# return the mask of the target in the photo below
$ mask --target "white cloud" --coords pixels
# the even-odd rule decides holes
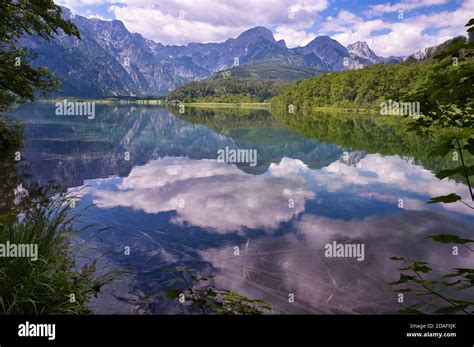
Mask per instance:
[[[142,33],[145,37],[166,44],[186,44],[190,42],[221,42],[231,37],[236,37],[243,31],[255,26],[275,26],[289,25],[301,26],[303,22],[307,26],[311,27],[318,12],[328,7],[328,0],[298,0],[264,1],[258,0],[229,2],[217,0],[198,1],[182,0],[175,1],[138,1],[133,3],[111,5],[109,9],[117,19],[121,20],[130,31]],[[291,41],[293,36],[287,37]]]
[[[370,6],[369,10],[367,12],[368,15],[380,15],[385,13],[403,11],[408,11],[419,8],[437,5],[442,5],[448,3],[449,0],[408,0],[406,1],[402,1],[392,5],[388,3],[384,4],[379,4]]]
[[[286,177],[280,173],[277,178],[267,175],[253,176],[242,171],[235,166],[211,160],[196,160],[180,157],[167,157],[133,168],[128,177],[113,185],[114,189],[105,184],[100,184],[99,189],[93,191],[94,201],[99,207],[106,208],[125,206],[148,213],[156,213],[176,210],[177,215],[172,221],[177,224],[189,224],[223,233],[236,231],[241,232],[247,228],[261,228],[271,230],[275,228],[281,223],[289,220],[304,210],[305,201],[315,195],[305,186],[300,177],[287,173]],[[291,197],[294,202],[294,208],[289,208],[288,201]],[[116,178],[102,180],[102,182],[116,182]],[[282,165],[292,165],[292,160],[280,163]]]
[[[105,3],[109,3],[109,1],[108,0],[102,1],[104,0],[55,0],[55,4],[66,7],[74,11],[76,11],[81,8],[91,6],[100,5]]]
[[[95,13],[91,12],[93,11],[87,10],[86,13],[86,17],[90,19],[95,19],[106,20],[110,20],[106,18],[99,14]]]
[[[396,207],[399,199],[404,199],[404,210],[425,210],[431,207],[425,203],[429,197],[455,193],[467,199],[467,190],[465,186],[450,180],[440,181],[428,170],[408,162],[397,156],[383,157],[372,153],[360,160],[356,166],[349,166],[342,162],[336,161],[325,168],[318,170],[309,169],[300,159],[283,158],[279,163],[272,163],[266,173],[262,175],[247,174],[234,165],[229,165],[212,160],[196,160],[180,157],[168,157],[152,161],[146,165],[134,167],[128,177],[99,180],[98,188],[91,191],[98,206],[104,208],[123,206],[149,213],[176,211],[176,216],[172,222],[179,224],[190,224],[222,233],[259,228],[270,230],[277,228],[280,223],[290,220],[305,210],[305,201],[313,198],[317,195],[309,187],[315,185],[324,191],[334,193],[350,190],[352,194],[363,199],[369,199],[389,203]],[[467,214],[474,214],[472,210],[461,204],[438,204],[441,208]],[[289,208],[288,204],[289,199],[293,199],[295,208]],[[184,206],[180,207],[180,201],[184,201]]]
[[[91,17],[91,13],[85,13],[89,6],[107,5],[111,16],[123,21],[128,30],[142,34],[146,38],[165,44],[186,44],[192,42],[222,42],[231,37],[236,37],[245,30],[255,26],[265,26],[273,29],[277,40],[284,39],[289,48],[307,44],[318,35],[330,35],[345,46],[356,41],[366,41],[377,54],[383,56],[403,56],[411,54],[418,50],[441,43],[457,35],[465,34],[464,25],[474,12],[474,0],[464,0],[456,10],[436,12],[436,5],[446,4],[448,0],[406,0],[394,4],[382,3],[369,6],[365,12],[355,14],[345,9],[341,9],[336,16],[321,18],[320,13],[329,7],[329,0],[246,0],[225,1],[217,0],[136,0],[132,1],[120,0],[58,0],[59,4],[72,8],[76,12]],[[391,21],[381,18],[370,18],[399,10],[405,11],[403,19]],[[409,11],[426,7],[426,14],[409,16]],[[108,16],[93,9],[94,17],[100,18]],[[315,33],[316,21],[321,22]],[[381,30],[387,32],[380,35]]]
[[[278,40],[284,39],[286,43],[289,48],[297,47],[300,46],[304,46],[314,39],[316,36],[315,34],[306,32],[305,30],[298,30],[293,27],[289,26],[278,26],[275,30],[275,39]]]
[[[377,154],[369,154],[360,160],[356,166],[349,166],[341,162],[337,161],[318,171],[311,171],[311,176],[315,182],[329,191],[333,192],[343,190],[352,185],[363,187],[369,185],[380,184],[401,190],[398,196],[388,193],[379,194],[375,188],[368,192],[364,189],[356,193],[360,196],[368,197],[379,201],[397,203],[401,197],[404,201],[404,208],[414,210],[427,209],[426,198],[411,198],[410,194],[421,194],[432,197],[455,193],[469,201],[468,193],[465,185],[449,180],[439,181],[432,172],[419,165],[415,165],[397,156],[381,156]],[[467,214],[474,215],[474,211],[459,203],[453,204],[439,204],[438,206],[444,209]]]
[[[458,35],[465,35],[466,31],[464,26],[470,18],[474,12],[474,0],[467,0],[456,10],[406,17],[395,22],[378,19],[368,20],[342,9],[336,17],[328,17],[320,30],[320,34],[331,32],[336,33],[331,36],[345,46],[356,41],[366,41],[377,54],[383,56],[403,56],[411,54],[418,50],[439,44]],[[389,31],[385,34],[375,35],[379,30]]]

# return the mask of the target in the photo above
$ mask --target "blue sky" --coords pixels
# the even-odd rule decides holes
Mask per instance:
[[[340,0],[95,0],[56,0],[56,2],[71,9],[78,14],[108,20],[117,19],[122,21],[129,31],[139,33],[149,39],[165,44],[186,44],[192,42],[221,42],[231,37],[235,37],[245,30],[255,26],[262,25],[272,30],[276,39],[284,39],[289,47],[303,46],[319,35],[328,35],[345,45],[358,41],[366,41],[375,52],[382,56],[404,56],[424,48],[438,44],[457,35],[465,34],[464,26],[470,18],[474,17],[474,0],[402,0],[398,1]]]

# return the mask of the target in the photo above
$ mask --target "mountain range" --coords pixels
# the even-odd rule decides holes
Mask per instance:
[[[23,39],[22,44],[37,53],[34,65],[45,66],[63,81],[62,88],[64,95],[89,97],[126,96],[162,96],[188,82],[205,79],[218,72],[241,66],[252,65],[258,66],[260,71],[271,71],[271,69],[262,69],[262,64],[269,62],[273,65],[282,66],[301,71],[293,72],[289,79],[325,72],[360,68],[378,62],[393,63],[400,62],[399,57],[383,58],[376,55],[365,42],[357,42],[346,47],[327,36],[319,36],[303,47],[288,48],[284,40],[276,41],[271,30],[261,26],[252,28],[242,33],[236,38],[232,38],[220,43],[191,43],[183,46],[173,45],[164,45],[145,38],[139,34],[129,32],[120,20],[107,21],[75,15],[71,20],[78,28],[81,34],[81,40],[59,33],[50,42],[34,36]],[[69,9],[63,8],[63,17],[72,17]]]

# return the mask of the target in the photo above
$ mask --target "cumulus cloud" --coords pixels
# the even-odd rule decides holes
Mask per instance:
[[[465,25],[474,12],[474,0],[465,0],[460,7],[452,11],[442,11],[434,13],[411,16],[406,16],[396,21],[389,21],[381,19],[367,19],[345,10],[340,10],[335,17],[328,17],[319,32],[323,34],[329,32],[333,33],[332,37],[344,45],[350,44],[356,41],[366,41],[377,54],[383,56],[403,56],[411,54],[418,50],[439,44],[458,35],[466,35]],[[381,30],[386,33],[378,34]]]
[[[311,27],[318,12],[327,8],[329,2],[325,0],[298,0],[264,1],[257,0],[245,1],[234,1],[230,2],[217,0],[196,1],[184,0],[174,1],[138,1],[131,4],[113,4],[109,9],[116,19],[122,20],[129,30],[143,34],[147,38],[166,44],[186,44],[192,42],[221,42],[231,37],[236,37],[243,31],[252,27],[259,26],[301,25],[303,23]],[[288,36],[289,44],[293,46],[292,36]]]
[[[245,30],[257,26],[266,26],[273,30],[276,40],[284,39],[288,47],[304,46],[318,35],[329,35],[346,46],[357,41],[366,41],[376,53],[382,56],[405,56],[430,46],[436,45],[458,35],[465,34],[464,26],[474,11],[474,0],[463,0],[455,10],[439,10],[440,6],[448,4],[448,0],[407,0],[392,4],[384,3],[370,5],[355,14],[352,8],[344,8],[343,3],[337,15],[324,18],[322,14],[329,8],[329,0],[286,0],[272,1],[250,0],[223,1],[217,0],[136,0],[132,2],[123,0],[60,0],[57,2],[89,17],[93,11],[97,18],[110,17],[123,21],[128,30],[142,34],[146,38],[165,44],[187,44],[193,42],[222,42],[229,38],[236,37]],[[400,10],[405,11],[402,19],[387,20],[386,15]],[[98,7],[108,9],[108,13],[97,12]],[[423,14],[413,12],[423,8]]]
[[[451,180],[439,181],[432,172],[419,165],[414,164],[397,156],[381,156],[377,154],[369,154],[363,158],[354,166],[348,166],[342,162],[337,161],[318,171],[310,170],[310,175],[315,182],[329,191],[335,192],[346,189],[350,186],[371,186],[370,190],[358,190],[357,194],[377,200],[397,204],[398,199],[404,198],[404,208],[414,210],[427,209],[427,197],[431,197],[455,193],[467,200],[469,198],[466,186]],[[444,209],[474,215],[473,211],[462,204],[439,204]],[[382,192],[378,192],[376,185],[381,185],[394,188],[398,190],[397,194]],[[419,193],[419,198],[411,197]]]
[[[256,175],[247,174],[234,166],[212,160],[196,160],[180,157],[169,157],[153,161],[143,166],[135,167],[128,176],[110,188],[93,190],[94,202],[103,208],[124,206],[150,213],[176,211],[177,215],[172,222],[179,224],[190,224],[223,233],[259,228],[271,230],[277,227],[282,222],[288,221],[304,210],[305,200],[313,198],[315,194],[306,187],[298,176],[282,175],[275,177],[271,175]],[[293,199],[293,207],[289,208],[289,199]]]
[[[97,188],[91,191],[94,203],[103,208],[123,206],[151,214],[170,211],[177,212],[172,222],[181,225],[192,225],[213,230],[218,233],[237,232],[244,232],[249,229],[263,229],[271,231],[283,222],[289,221],[304,210],[306,200],[315,198],[318,191],[325,191],[330,193],[349,192],[363,201],[369,199],[389,203],[396,207],[402,198],[405,210],[427,210],[430,206],[426,204],[428,197],[442,195],[454,192],[466,198],[466,187],[458,183],[448,180],[440,181],[429,171],[420,166],[414,165],[397,156],[384,157],[375,154],[364,157],[355,166],[348,166],[339,160],[320,170],[309,169],[300,159],[283,158],[279,163],[272,163],[266,173],[261,175],[247,174],[234,165],[230,165],[212,160],[194,160],[182,157],[168,157],[152,161],[146,165],[134,167],[128,177],[101,180]],[[460,204],[439,204],[440,208],[473,215],[473,211]],[[289,208],[289,200],[292,199],[294,206]]]
[[[304,46],[314,39],[316,35],[305,30],[298,30],[291,26],[278,26],[275,30],[275,36],[274,34],[276,40],[282,40],[282,38],[286,42],[288,47],[291,48],[300,46]]]

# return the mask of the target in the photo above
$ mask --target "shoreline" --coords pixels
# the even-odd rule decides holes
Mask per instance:
[[[173,102],[168,102],[158,99],[139,99],[135,100],[123,99],[97,98],[90,98],[66,97],[58,98],[49,98],[37,99],[36,102],[41,103],[52,103],[61,102],[66,99],[71,102],[77,101],[78,102],[94,102],[98,104],[117,104],[121,105],[136,104],[147,105],[170,106],[178,107],[181,105],[195,107],[229,108],[263,108],[268,109],[272,107],[271,103],[240,103],[230,102],[228,103],[224,102],[220,103],[216,102],[183,102],[179,103]]]
[[[200,103],[198,102],[193,102],[191,103],[183,103],[175,104],[167,103],[167,105],[171,105],[176,106],[182,105],[194,107],[217,108],[252,108],[257,109],[255,108],[264,109],[268,109],[272,107],[271,103],[214,103],[204,102]]]
[[[98,104],[134,105],[166,106],[177,107],[181,105],[199,108],[232,108],[253,109],[286,110],[288,111],[286,106],[272,104],[269,102],[240,103],[232,102],[185,102],[179,103],[173,102],[169,102],[159,99],[138,99],[134,100],[124,99],[98,98],[90,98],[66,97],[58,98],[49,98],[37,99],[36,102],[41,103],[50,103],[61,102],[65,99],[72,102],[76,101],[81,102],[92,101]],[[300,108],[296,108],[294,113],[303,112],[309,112],[313,111],[326,112],[353,113],[358,113],[373,114],[378,112],[374,109],[360,108],[340,107],[320,106],[322,107]]]

